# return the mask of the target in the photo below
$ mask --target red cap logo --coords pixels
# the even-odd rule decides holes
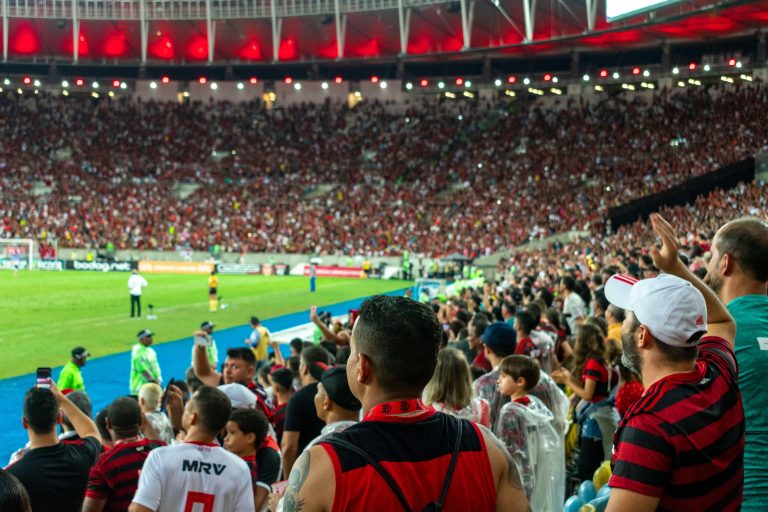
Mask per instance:
[[[704,324],[704,320],[702,316],[700,315],[695,322],[697,326],[703,326]]]

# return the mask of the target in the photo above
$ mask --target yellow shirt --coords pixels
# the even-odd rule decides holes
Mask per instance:
[[[218,280],[217,276],[210,276],[209,279],[209,288],[217,288]]]
[[[264,327],[260,325],[255,329],[258,333],[258,343],[254,348],[254,343],[257,336],[255,331],[251,336],[251,343],[252,351],[257,361],[263,361],[267,360],[267,350],[270,340],[270,332]]]
[[[621,341],[621,335],[622,323],[618,322],[609,325],[608,327],[607,338],[612,339],[620,343]]]

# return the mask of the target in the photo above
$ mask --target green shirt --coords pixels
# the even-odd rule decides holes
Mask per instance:
[[[130,385],[130,393],[133,395],[138,395],[141,386],[151,380],[161,383],[162,379],[160,370],[155,351],[149,347],[138,343],[132,348],[131,362]]]
[[[63,368],[56,386],[61,390],[70,389],[77,391],[85,391],[84,381],[79,367],[70,360]]]
[[[765,455],[768,451],[768,392],[763,381],[768,372],[768,297],[757,295],[746,295],[735,299],[728,304],[728,308],[736,323],[735,351],[739,369],[739,387],[741,391],[746,423],[746,429],[744,463],[744,499],[742,507],[743,512],[764,511],[768,501],[768,459]]]

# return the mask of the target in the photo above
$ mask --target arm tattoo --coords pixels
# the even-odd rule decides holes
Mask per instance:
[[[523,484],[518,470],[516,465],[503,442],[499,439],[487,428],[479,425],[482,431],[487,434],[490,439],[502,453],[504,456],[508,466],[508,484],[518,490],[523,490]]]
[[[303,498],[299,498],[299,494],[309,474],[310,462],[310,454],[307,449],[299,458],[296,462],[290,473],[284,498],[283,507],[284,512],[299,512],[304,509],[305,501]]]

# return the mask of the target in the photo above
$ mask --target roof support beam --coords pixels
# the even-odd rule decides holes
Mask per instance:
[[[409,36],[410,21],[411,15],[411,7],[405,8],[404,5],[404,0],[398,0],[397,4],[398,10],[398,18],[400,41],[400,55],[406,55]]]
[[[340,0],[334,0],[335,27],[336,31],[337,53],[337,59],[342,59],[344,56],[347,19],[346,14],[341,14],[340,9]]]
[[[2,34],[3,56],[3,62],[7,62],[8,54],[8,42],[9,38],[8,31],[8,0],[2,0]]]
[[[140,0],[139,3],[140,33],[141,57],[141,64],[145,64],[147,60],[148,34],[148,23],[146,13],[146,5],[145,0]]]
[[[282,18],[278,19],[276,11],[276,0],[270,0],[271,24],[272,32],[273,54],[273,61],[276,62],[279,60],[279,49],[281,36]]]
[[[208,57],[208,62],[209,64],[213,63],[215,44],[215,20],[212,19],[212,11],[211,0],[205,0],[206,30]]]
[[[76,64],[78,63],[79,53],[79,25],[80,25],[78,17],[78,3],[80,3],[76,1],[71,2],[72,8],[73,34],[73,63]]]
[[[598,0],[585,0],[585,4],[587,17],[587,30],[590,32],[594,31],[596,16]]]
[[[525,35],[524,42],[530,42],[533,40],[533,36],[535,21],[534,13],[535,9],[535,0],[522,0],[523,2],[524,13],[525,29]]]
[[[463,41],[462,50],[468,50],[471,46],[471,36],[474,14],[475,0],[460,0],[461,18],[462,23]]]

